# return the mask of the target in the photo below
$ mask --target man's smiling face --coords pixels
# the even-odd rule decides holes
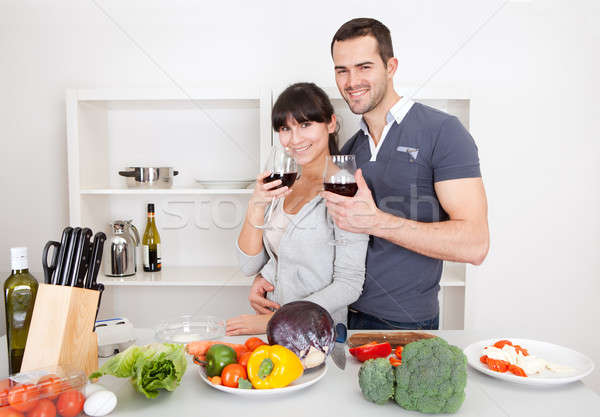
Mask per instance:
[[[372,36],[363,36],[361,37],[335,42],[332,51],[337,86],[342,96],[348,104],[352,112],[356,114],[364,114],[374,109],[384,98],[390,77],[378,50],[377,40]]]

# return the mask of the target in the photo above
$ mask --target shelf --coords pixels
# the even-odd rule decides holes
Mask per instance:
[[[250,286],[254,277],[247,277],[243,275],[237,266],[191,266],[189,267],[165,267],[161,272],[149,273],[138,271],[134,276],[121,278],[108,277],[103,274],[99,276],[98,281],[108,286]],[[461,273],[460,267],[452,265],[448,267],[445,267],[440,284],[441,287],[459,287],[465,285],[464,277]]]
[[[106,286],[181,286],[185,287],[194,286],[250,286],[254,277],[247,277],[243,275],[237,266],[208,266],[196,267],[192,266],[190,267],[164,267],[162,271],[150,273],[139,270],[134,276],[119,278],[105,276],[103,273],[98,277],[98,281],[103,283]]]
[[[155,189],[80,189],[80,195],[237,195],[251,195],[254,190],[252,189],[217,189],[195,188],[187,188]]]
[[[460,263],[444,262],[443,270],[441,279],[440,284],[441,287],[465,287],[465,265]]]

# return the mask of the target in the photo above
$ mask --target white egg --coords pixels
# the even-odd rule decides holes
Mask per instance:
[[[86,398],[87,398],[94,393],[100,391],[105,390],[107,389],[98,384],[91,383],[87,383],[83,389],[83,393]]]
[[[113,411],[117,404],[117,398],[115,394],[110,391],[104,390],[93,393],[85,402],[84,405],[84,412],[88,415],[92,417],[99,417],[104,416],[108,414]]]

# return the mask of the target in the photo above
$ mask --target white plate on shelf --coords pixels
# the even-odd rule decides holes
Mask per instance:
[[[196,179],[196,181],[201,187],[209,189],[244,189],[254,182],[254,179],[244,180],[218,180],[212,181],[202,180]]]
[[[553,386],[573,382],[581,379],[590,374],[594,368],[594,362],[588,357],[574,350],[558,345],[541,341],[506,337],[502,337],[480,341],[469,345],[464,351],[469,365],[479,371],[486,374],[499,379],[511,382],[529,385],[542,386]],[[549,362],[566,366],[573,368],[573,371],[563,372],[553,372],[547,369],[544,370],[538,374],[522,377],[516,376],[509,372],[503,373],[490,370],[485,364],[481,363],[480,358],[482,351],[485,346],[491,346],[499,340],[509,340],[514,344],[518,345],[527,350],[529,354],[543,359]]]
[[[314,384],[324,377],[327,371],[327,366],[325,362],[324,364],[314,369],[307,371],[299,378],[286,387],[269,389],[243,389],[226,387],[222,385],[215,385],[208,380],[203,366],[198,366],[200,375],[203,381],[215,389],[232,394],[250,397],[266,397],[283,395],[306,388]]]

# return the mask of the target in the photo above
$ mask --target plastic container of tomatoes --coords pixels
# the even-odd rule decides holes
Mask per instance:
[[[0,417],[75,417],[83,415],[83,407],[85,399],[82,390],[86,383],[86,377],[83,371],[61,367],[51,367],[12,375],[8,378],[0,380]]]

